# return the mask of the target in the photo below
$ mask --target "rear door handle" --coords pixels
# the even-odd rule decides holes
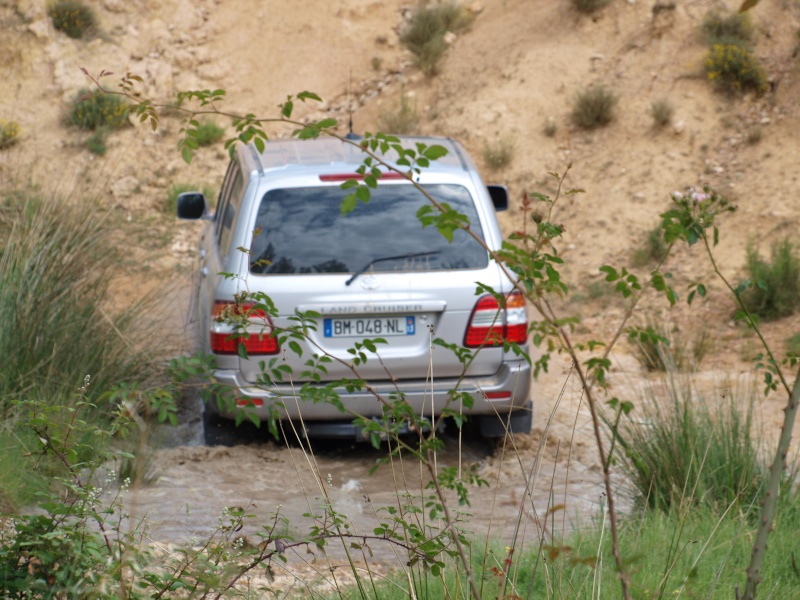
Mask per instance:
[[[206,249],[203,248],[199,250],[199,259],[202,260],[206,258],[207,253]]]

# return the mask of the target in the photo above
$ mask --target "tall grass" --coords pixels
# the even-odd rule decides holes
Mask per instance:
[[[660,392],[641,402],[638,418],[622,429],[620,442],[628,457],[625,469],[639,503],[649,508],[668,512],[685,504],[706,506],[722,512],[731,503],[753,503],[768,468],[761,456],[761,434],[754,419],[755,389],[729,389],[720,394],[720,400],[711,405],[686,379],[681,379],[672,371],[663,378]]]
[[[35,392],[41,395],[70,393],[81,385],[86,375],[91,376],[91,389],[101,391],[113,385],[140,377],[148,372],[152,349],[137,346],[142,335],[142,304],[134,300],[130,309],[119,311],[112,307],[110,294],[113,277],[118,270],[111,230],[104,217],[91,202],[61,197],[23,197],[7,195],[3,198],[3,222],[0,232],[0,349],[4,364],[0,372],[0,407],[5,411],[9,397]]]
[[[648,511],[624,519],[620,532],[620,550],[631,570],[631,594],[635,599],[698,598],[720,600],[734,598],[734,585],[742,582],[751,549],[750,540],[754,526],[745,511],[730,511],[724,515],[704,505],[689,511]],[[502,545],[496,545],[486,554],[482,553],[483,543],[474,542],[473,566],[483,598],[514,598],[588,600],[620,600],[618,580],[611,552],[610,535],[601,517],[578,528],[563,539],[547,539],[540,552],[537,545],[516,549],[510,555]],[[796,533],[800,528],[800,513],[796,509],[798,502],[795,494],[790,505],[781,510],[782,520],[770,539],[770,559],[763,570],[763,586],[773,600],[795,600],[800,581],[793,566],[792,554],[796,552]],[[383,600],[469,598],[456,568],[446,568],[442,577],[429,576],[422,583],[417,580],[413,596],[406,578],[395,575],[392,582],[380,585],[367,597]]]
[[[91,383],[88,394],[90,401],[117,384],[145,378],[152,372],[151,349],[141,343],[144,333],[144,311],[142,302],[133,301],[130,309],[118,310],[113,307],[110,292],[117,266],[110,227],[93,203],[55,195],[35,196],[3,190],[0,215],[0,354],[3,363],[0,369],[0,414],[5,422],[1,437],[3,455],[12,461],[28,449],[12,426],[18,417],[15,401],[35,399],[50,405],[70,406],[77,390],[89,375]],[[12,493],[13,483],[5,481],[0,494],[9,503],[24,501],[25,492]],[[99,406],[94,413],[99,419],[108,413],[109,407]]]

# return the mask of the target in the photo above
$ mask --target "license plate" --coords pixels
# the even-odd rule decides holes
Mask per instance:
[[[326,318],[323,322],[324,337],[328,338],[347,337],[377,337],[410,336],[415,335],[415,316],[398,316],[396,317],[348,318]]]

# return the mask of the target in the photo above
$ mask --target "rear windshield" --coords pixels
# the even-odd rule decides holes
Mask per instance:
[[[391,272],[467,269],[485,268],[488,264],[488,253],[464,231],[456,230],[451,244],[432,226],[423,229],[416,216],[418,209],[429,201],[411,184],[383,184],[373,191],[369,204],[360,203],[352,213],[341,215],[340,204],[346,192],[335,186],[323,186],[272,190],[263,197],[257,215],[256,232],[251,249],[251,273],[262,274],[351,273],[362,271]],[[438,200],[448,203],[456,210],[468,217],[472,231],[482,238],[480,223],[471,197],[466,188],[456,185],[431,185],[424,188]]]

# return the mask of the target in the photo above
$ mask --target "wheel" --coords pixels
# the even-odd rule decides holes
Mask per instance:
[[[532,428],[532,402],[528,401],[525,406],[510,413],[502,413],[498,418],[498,415],[484,415],[479,418],[480,432],[481,436],[486,437],[501,437],[505,436],[506,432],[513,434],[529,433]]]

